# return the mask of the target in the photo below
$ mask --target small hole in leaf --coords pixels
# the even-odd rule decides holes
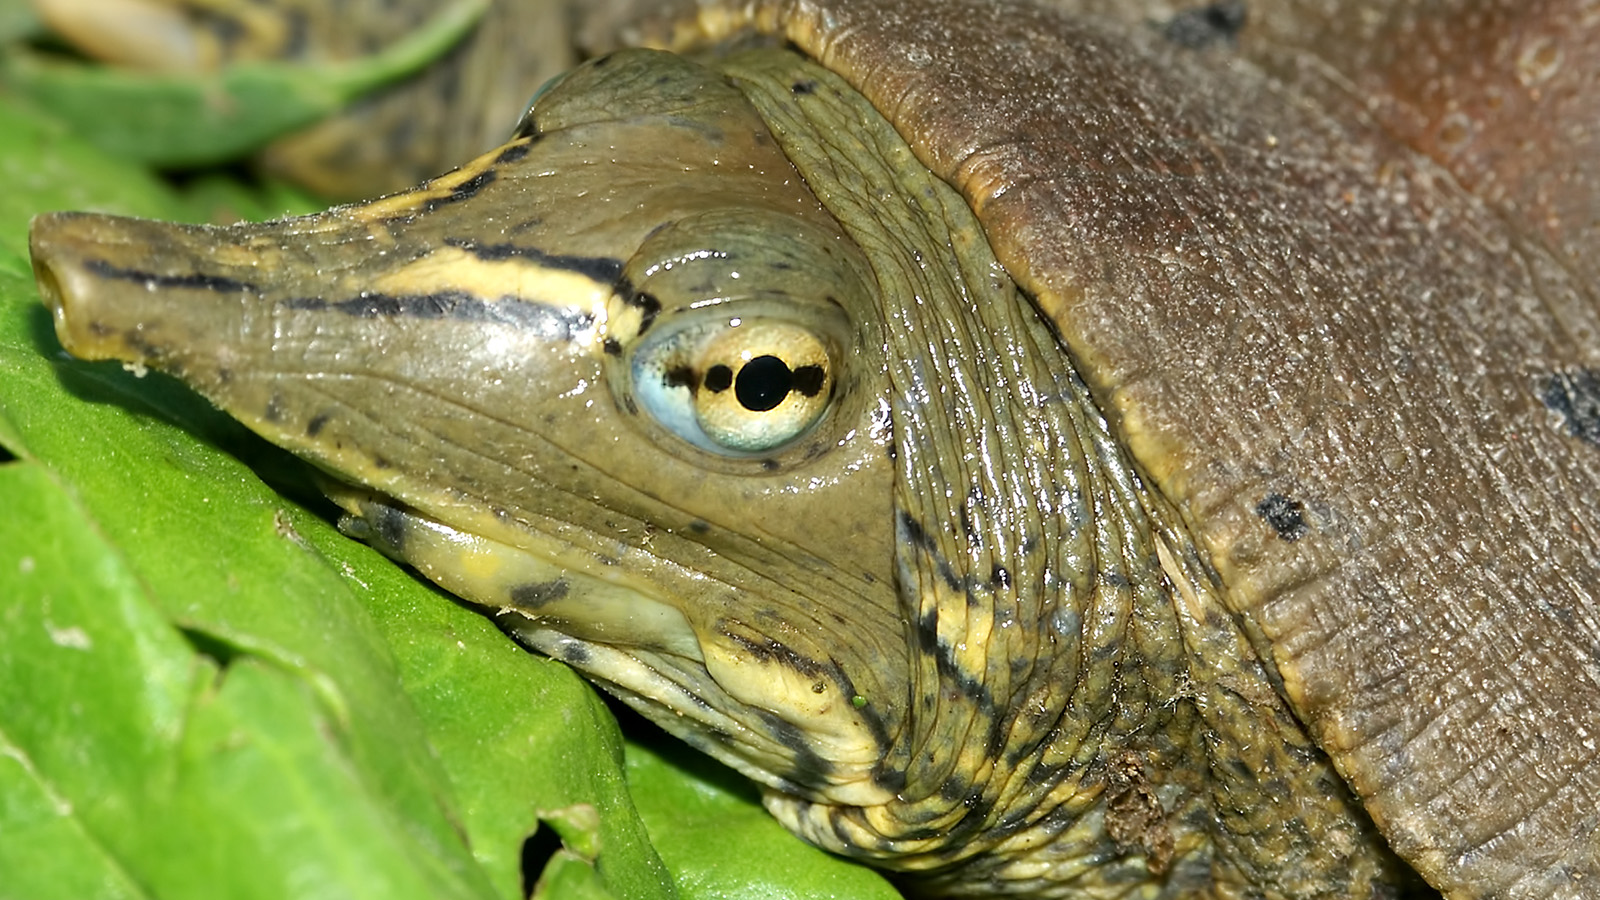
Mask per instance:
[[[525,839],[521,847],[520,860],[520,868],[522,883],[522,894],[525,898],[531,895],[550,859],[563,846],[560,838],[553,829],[541,823],[536,830]]]

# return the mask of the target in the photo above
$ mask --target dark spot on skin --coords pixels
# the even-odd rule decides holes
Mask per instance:
[[[630,396],[623,398],[623,404],[627,413],[631,415],[638,415],[638,408],[634,399]]]
[[[620,356],[622,351],[621,345],[619,341],[612,337],[606,337],[602,343],[603,351],[606,355],[615,356]]]
[[[393,466],[392,462],[384,456],[374,454],[372,458],[372,464],[375,469],[384,470],[392,468]]]
[[[791,87],[792,94],[801,95],[809,95],[815,92],[817,86],[817,82],[813,80],[795,81]]]
[[[992,569],[989,582],[992,587],[1002,589],[1009,589],[1012,584],[1011,576],[1008,570],[1003,566],[995,564]]]
[[[284,412],[283,399],[280,394],[274,392],[269,399],[263,412],[263,419],[270,423],[277,423],[281,421]]]
[[[316,438],[331,419],[332,417],[331,413],[323,412],[315,415],[308,421],[305,431],[306,436],[310,438]]]
[[[1185,49],[1198,50],[1220,45],[1232,45],[1245,24],[1247,16],[1247,4],[1242,0],[1221,0],[1208,5],[1180,12],[1162,27],[1163,36],[1170,42]]]
[[[682,387],[692,391],[696,391],[698,378],[694,369],[688,366],[676,366],[663,373],[662,378],[663,384],[668,387]]]
[[[710,532],[710,525],[705,521],[696,519],[690,522],[689,527],[692,533],[704,535]]]
[[[563,660],[571,665],[582,666],[588,664],[591,660],[592,656],[588,648],[575,642],[568,642],[563,645],[560,655]]]
[[[483,261],[501,261],[515,258],[528,260],[539,265],[579,274],[601,283],[610,284],[617,282],[623,270],[623,261],[614,257],[553,254],[544,252],[536,248],[509,243],[484,244],[470,239],[456,238],[445,238],[445,244],[462,250]],[[655,309],[661,308],[658,301]]]
[[[733,374],[731,368],[725,365],[715,365],[707,372],[704,381],[704,385],[707,390],[717,393],[727,390],[733,384]]]
[[[1256,507],[1256,513],[1270,525],[1280,538],[1288,542],[1295,542],[1309,530],[1303,516],[1304,505],[1282,494],[1273,493],[1266,496]]]
[[[778,470],[781,467],[777,460],[769,458],[761,460],[762,469],[769,472]]]
[[[1544,382],[1540,397],[1546,407],[1560,416],[1569,434],[1593,446],[1600,447],[1600,370],[1580,369],[1553,374]]]
[[[141,283],[151,290],[169,288],[202,290],[222,293],[257,292],[258,288],[251,283],[225,277],[200,273],[189,273],[178,275],[159,274],[142,270],[118,267],[101,260],[90,260],[83,266],[90,273],[103,278]]]
[[[537,610],[548,604],[558,601],[566,597],[571,589],[566,579],[558,578],[547,582],[520,585],[511,589],[510,594],[512,604],[523,610]]]
[[[1113,569],[1109,569],[1096,572],[1095,577],[1099,583],[1115,588],[1121,588],[1128,587],[1131,583],[1130,579],[1120,571]],[[1304,527],[1302,522],[1302,531]]]
[[[371,509],[376,510],[375,514],[366,516],[371,525],[372,533],[381,543],[381,549],[398,556],[402,550],[405,541],[406,519],[405,514],[396,507],[384,505],[372,505]]]
[[[970,790],[971,785],[962,775],[953,775],[941,785],[939,792],[940,798],[947,802],[953,803],[965,797]]]

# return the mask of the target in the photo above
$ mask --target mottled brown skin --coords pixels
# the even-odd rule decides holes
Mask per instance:
[[[1257,51],[1289,84],[1252,67],[1170,46],[1154,30],[1110,27],[1028,8],[894,3],[878,9],[805,2],[760,7],[790,38],[851,81],[888,114],[922,159],[967,195],[1003,261],[1061,327],[1068,347],[1140,462],[1205,544],[1229,599],[1276,664],[1288,695],[1401,854],[1449,895],[1584,897],[1600,875],[1600,722],[1600,448],[1593,440],[1592,372],[1600,363],[1600,309],[1591,277],[1595,244],[1595,12],[1578,4],[1442,4],[1380,13],[1370,34],[1395,40],[1354,56],[1297,54],[1280,44]],[[1452,154],[1444,107],[1455,101],[1479,137]],[[1263,18],[1318,46],[1318,20],[1291,26],[1274,10]],[[1296,503],[1289,518],[1262,514],[1274,496]],[[1359,99],[1380,112],[1378,122],[1349,115]],[[1535,85],[1509,63],[1540,60]],[[1484,98],[1492,88],[1506,97],[1496,110]]]
[[[980,304],[883,296],[885,322],[1006,338],[928,344],[888,329],[886,379],[895,402],[895,562],[908,618],[940,614],[909,641],[912,700],[940,706],[931,718],[903,711],[911,743],[888,742],[875,787],[904,786],[898,796],[823,808],[827,787],[787,769],[772,808],[811,839],[897,867],[940,866],[968,851],[979,875],[930,883],[970,894],[1044,860],[1065,868],[1105,857],[1104,891],[1136,876],[1170,895],[1211,876],[1217,896],[1327,894],[1342,857],[1314,858],[1323,834],[1362,834],[1361,816],[1314,817],[1304,868],[1260,852],[1272,827],[1307,836],[1270,801],[1338,795],[1271,775],[1320,765],[1279,706],[1278,690],[1330,757],[1395,850],[1447,896],[1584,897],[1600,879],[1600,766],[1595,763],[1600,660],[1600,349],[1595,291],[1595,10],[1576,4],[1435,3],[1341,12],[1328,3],[1224,5],[1186,17],[1160,3],[1076,4],[1078,14],[1015,4],[833,1],[708,6],[663,34],[682,46],[726,39],[748,27],[786,38],[848,81],[888,118],[927,168],[963,192],[1007,271],[1050,319],[1121,448],[1097,455],[1116,524],[1099,523],[1087,606],[1077,592],[1013,592],[1011,571],[1068,571],[1071,553],[1018,549],[979,605],[959,595],[1010,534],[1003,507],[976,506],[984,527],[964,530],[943,489],[1021,479],[1038,499],[1070,477],[1012,453],[993,467],[959,451],[989,439],[997,414],[1025,406],[967,399],[946,420],[908,400],[931,370],[981,397],[1031,379],[1062,382],[998,281]],[[990,760],[1045,774],[1042,806],[1082,815],[1084,852],[981,843],[895,860],[918,815],[942,828],[1011,789]],[[1035,603],[1062,603],[1084,627],[1085,668],[1014,635],[1021,657],[958,639]],[[488,159],[419,193],[345,214],[383,237],[499,163]],[[927,761],[906,750],[950,737],[953,721],[1009,729],[1036,758],[963,750]],[[444,514],[421,475],[352,459],[342,471]],[[1222,839],[1209,873],[1182,864],[1207,858],[1183,826],[1180,808],[1215,816],[1195,833],[1264,836],[1254,849]],[[1012,678],[1019,710],[996,715],[969,685]],[[857,217],[786,147],[831,214],[860,242]],[[669,533],[661,541],[686,546],[714,568],[721,538]],[[1035,696],[1061,718],[1048,736],[1021,726]],[[37,237],[67,278],[66,220]],[[1052,411],[1018,433],[1094,435],[1096,426],[1058,424]],[[180,260],[163,276],[205,292],[183,274],[211,264]],[[879,285],[916,274],[896,274],[872,260]],[[1006,673],[1010,659],[1034,659],[1034,672]],[[326,440],[302,448],[326,464]],[[888,831],[847,835],[858,821]]]

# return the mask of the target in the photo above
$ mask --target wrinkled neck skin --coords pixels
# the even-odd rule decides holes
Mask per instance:
[[[715,72],[668,55],[637,50],[589,63],[541,98],[509,145],[414,191],[304,219],[212,230],[68,215],[42,220],[32,236],[37,270],[64,344],[78,356],[125,358],[174,372],[254,429],[338,476],[347,529],[491,612],[519,641],[571,664],[676,734],[766,785],[768,808],[788,826],[821,847],[904,873],[920,893],[1059,896],[1366,896],[1395,866],[1331,768],[1288,713],[1174,515],[1143,485],[1044,321],[995,260],[963,200],[924,169],[876,111],[825,70],[772,50],[720,61]],[[782,359],[780,386],[758,381],[754,358]]]

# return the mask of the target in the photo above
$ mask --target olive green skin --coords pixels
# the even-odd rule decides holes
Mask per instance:
[[[1580,896],[1600,873],[1600,770],[1595,763],[1600,383],[1595,268],[1595,23],[1574,5],[1401,7],[1351,25],[1313,3],[1252,8],[1250,28],[1201,42],[1122,9],[1077,15],[1022,6],[902,3],[712,7],[652,35],[685,47],[750,27],[788,38],[882,112],[923,166],[960,192],[997,256],[1049,325],[1003,318],[1020,304],[1001,282],[919,321],[841,196],[785,142],[786,162],[759,138],[727,156],[778,180],[748,183],[671,140],[656,156],[678,181],[604,182],[616,207],[649,212],[636,220],[578,209],[593,185],[540,195],[552,214],[448,219],[528,164],[551,140],[607,118],[639,129],[612,149],[655,142],[661,123],[629,119],[624,99],[563,121],[560,104],[536,112],[517,143],[412,193],[297,223],[217,233],[58,217],[36,227],[35,260],[68,349],[167,366],[262,432],[375,493],[340,493],[372,538],[462,595],[538,622],[522,638],[576,664],[669,724],[681,708],[594,651],[628,645],[698,663],[673,676],[713,709],[680,732],[770,786],[773,810],[812,841],[927,876],[924,888],[957,893],[1115,891],[1141,871],[1146,895],[1319,896],[1401,882],[1356,804],[1403,859],[1448,896]],[[708,464],[691,453],[599,452],[641,435],[670,449],[658,427],[552,405],[519,420],[487,385],[504,362],[458,331],[400,327],[378,357],[332,353],[311,371],[337,364],[453,401],[437,408],[390,393],[348,400],[349,417],[291,399],[261,353],[260,315],[226,295],[244,270],[279,273],[244,292],[276,311],[272,342],[326,351],[372,341],[371,317],[312,318],[384,280],[425,295],[424,278],[475,297],[495,274],[475,263],[450,282],[426,264],[403,275],[346,254],[331,281],[317,249],[391,240],[402,263],[511,242],[552,258],[629,259],[663,224],[702,213],[725,193],[806,222],[806,255],[849,237],[869,252],[846,251],[814,275],[850,309],[842,408],[783,455]],[[994,760],[1056,775],[1021,810],[1086,802],[1088,851],[1055,855],[1006,843],[987,822],[958,849],[906,845],[919,815],[948,834],[964,787],[1003,820],[1005,779],[983,768]],[[607,336],[626,354],[647,329],[628,295],[600,290],[589,302],[616,331],[571,341],[530,387],[543,398],[608,378]],[[1042,722],[981,707],[967,684],[1002,684],[1009,661],[1029,658],[1075,696]],[[1072,384],[1067,357],[1085,384],[1082,419],[1052,412],[1013,433],[994,423],[1025,407],[1014,385]],[[1122,525],[1081,528],[1047,509],[1050,487],[1092,473]],[[1206,848],[1309,823],[1312,839],[1286,867]],[[1066,610],[1083,623],[1087,657],[1114,659],[1122,676],[1037,653]],[[1043,858],[1058,871],[1099,852],[1113,855],[1097,888],[1016,874]],[[556,594],[610,602],[623,594],[648,600],[640,617],[541,612]],[[944,500],[989,476],[1024,489],[977,514]],[[363,431],[363,417],[420,435],[474,435],[406,452]],[[973,607],[996,619],[1008,603],[1027,610],[1017,647],[998,647]],[[147,283],[223,311],[166,317],[139,295]],[[982,725],[1007,740],[967,743],[925,765],[919,750]],[[594,470],[575,477],[528,449],[528,433]],[[1221,823],[1219,796],[1249,789],[1259,814]],[[984,386],[934,409],[914,396],[965,379]],[[1072,590],[1041,574],[1108,557]],[[1267,802],[1275,784],[1325,812],[1291,814]],[[120,294],[85,259],[141,275]],[[980,272],[956,223],[949,266]],[[971,325],[948,343],[913,337],[941,321]],[[1101,741],[1078,770],[1061,733]],[[1216,816],[1191,841],[1177,808]],[[1504,62],[1450,77],[1463,56]],[[818,196],[780,174],[795,164]],[[1060,527],[1043,552],[1028,534]],[[1122,614],[1094,618],[1116,595]]]

